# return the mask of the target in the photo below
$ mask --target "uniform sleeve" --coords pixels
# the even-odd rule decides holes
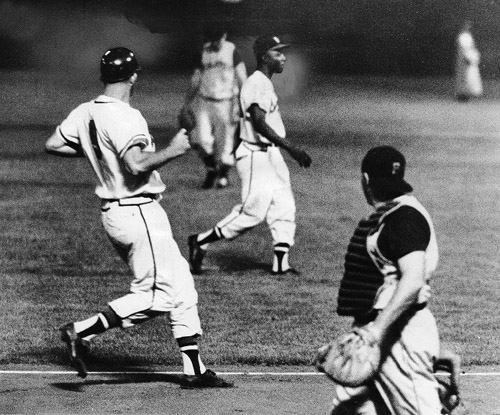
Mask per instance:
[[[259,84],[253,82],[249,83],[247,82],[242,90],[241,94],[241,98],[245,112],[252,104],[257,104],[260,108],[266,112],[269,112],[271,107],[271,100],[270,98]]]
[[[404,206],[387,216],[384,220],[384,226],[380,234],[378,241],[378,245],[381,252],[388,260],[396,261],[408,254],[412,252],[426,250],[430,240],[430,227],[426,219],[419,211],[412,207],[408,206]]]
[[[80,113],[82,108],[80,106],[71,111],[65,120],[63,120],[57,129],[58,134],[65,143],[73,148],[80,145],[79,129],[79,125],[81,117]]]
[[[120,158],[122,158],[128,149],[136,145],[138,145],[141,149],[145,149],[151,146],[152,141],[148,129],[147,122],[137,110],[132,110],[127,116],[116,122],[111,123],[112,129],[108,131],[108,136]]]

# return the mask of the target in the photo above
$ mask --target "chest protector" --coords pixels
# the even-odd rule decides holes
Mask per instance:
[[[372,309],[383,309],[387,304],[393,295],[400,277],[400,273],[397,263],[386,258],[381,253],[377,242],[384,225],[384,219],[402,206],[411,206],[420,212],[428,222],[430,229],[430,241],[425,252],[425,277],[428,282],[438,263],[438,248],[434,228],[429,214],[414,196],[404,195],[380,207],[367,218],[360,221],[349,244],[345,258],[345,266],[344,275],[340,285],[337,311],[339,315],[354,316],[360,316],[368,314]],[[422,295],[418,302],[425,302],[428,298],[428,287],[422,290]]]

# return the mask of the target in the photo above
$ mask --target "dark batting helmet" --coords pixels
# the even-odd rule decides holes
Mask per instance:
[[[115,83],[127,80],[135,73],[141,70],[136,59],[134,52],[124,47],[118,47],[107,50],[102,57],[100,65],[101,79],[104,83]]]

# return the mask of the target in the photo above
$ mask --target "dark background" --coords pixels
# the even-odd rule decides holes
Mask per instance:
[[[232,39],[240,46],[246,58],[252,60],[251,44],[256,35],[263,33],[278,34],[293,45],[313,70],[338,74],[372,74],[414,76],[440,76],[453,74],[456,36],[464,21],[469,19],[473,24],[473,33],[482,56],[481,71],[484,77],[497,78],[500,58],[500,1],[493,0],[242,0],[236,3],[218,0],[106,0],[29,1],[25,0],[0,0],[0,67],[16,69],[87,70],[95,69],[95,62],[108,47],[122,45],[135,49],[143,66],[159,70],[180,71],[191,67],[204,28],[216,24],[225,24]]]

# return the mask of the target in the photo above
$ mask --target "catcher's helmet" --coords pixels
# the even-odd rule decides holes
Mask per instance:
[[[105,83],[115,83],[127,80],[135,73],[141,70],[136,59],[134,52],[124,47],[118,47],[107,50],[102,57],[100,62],[101,80]]]

